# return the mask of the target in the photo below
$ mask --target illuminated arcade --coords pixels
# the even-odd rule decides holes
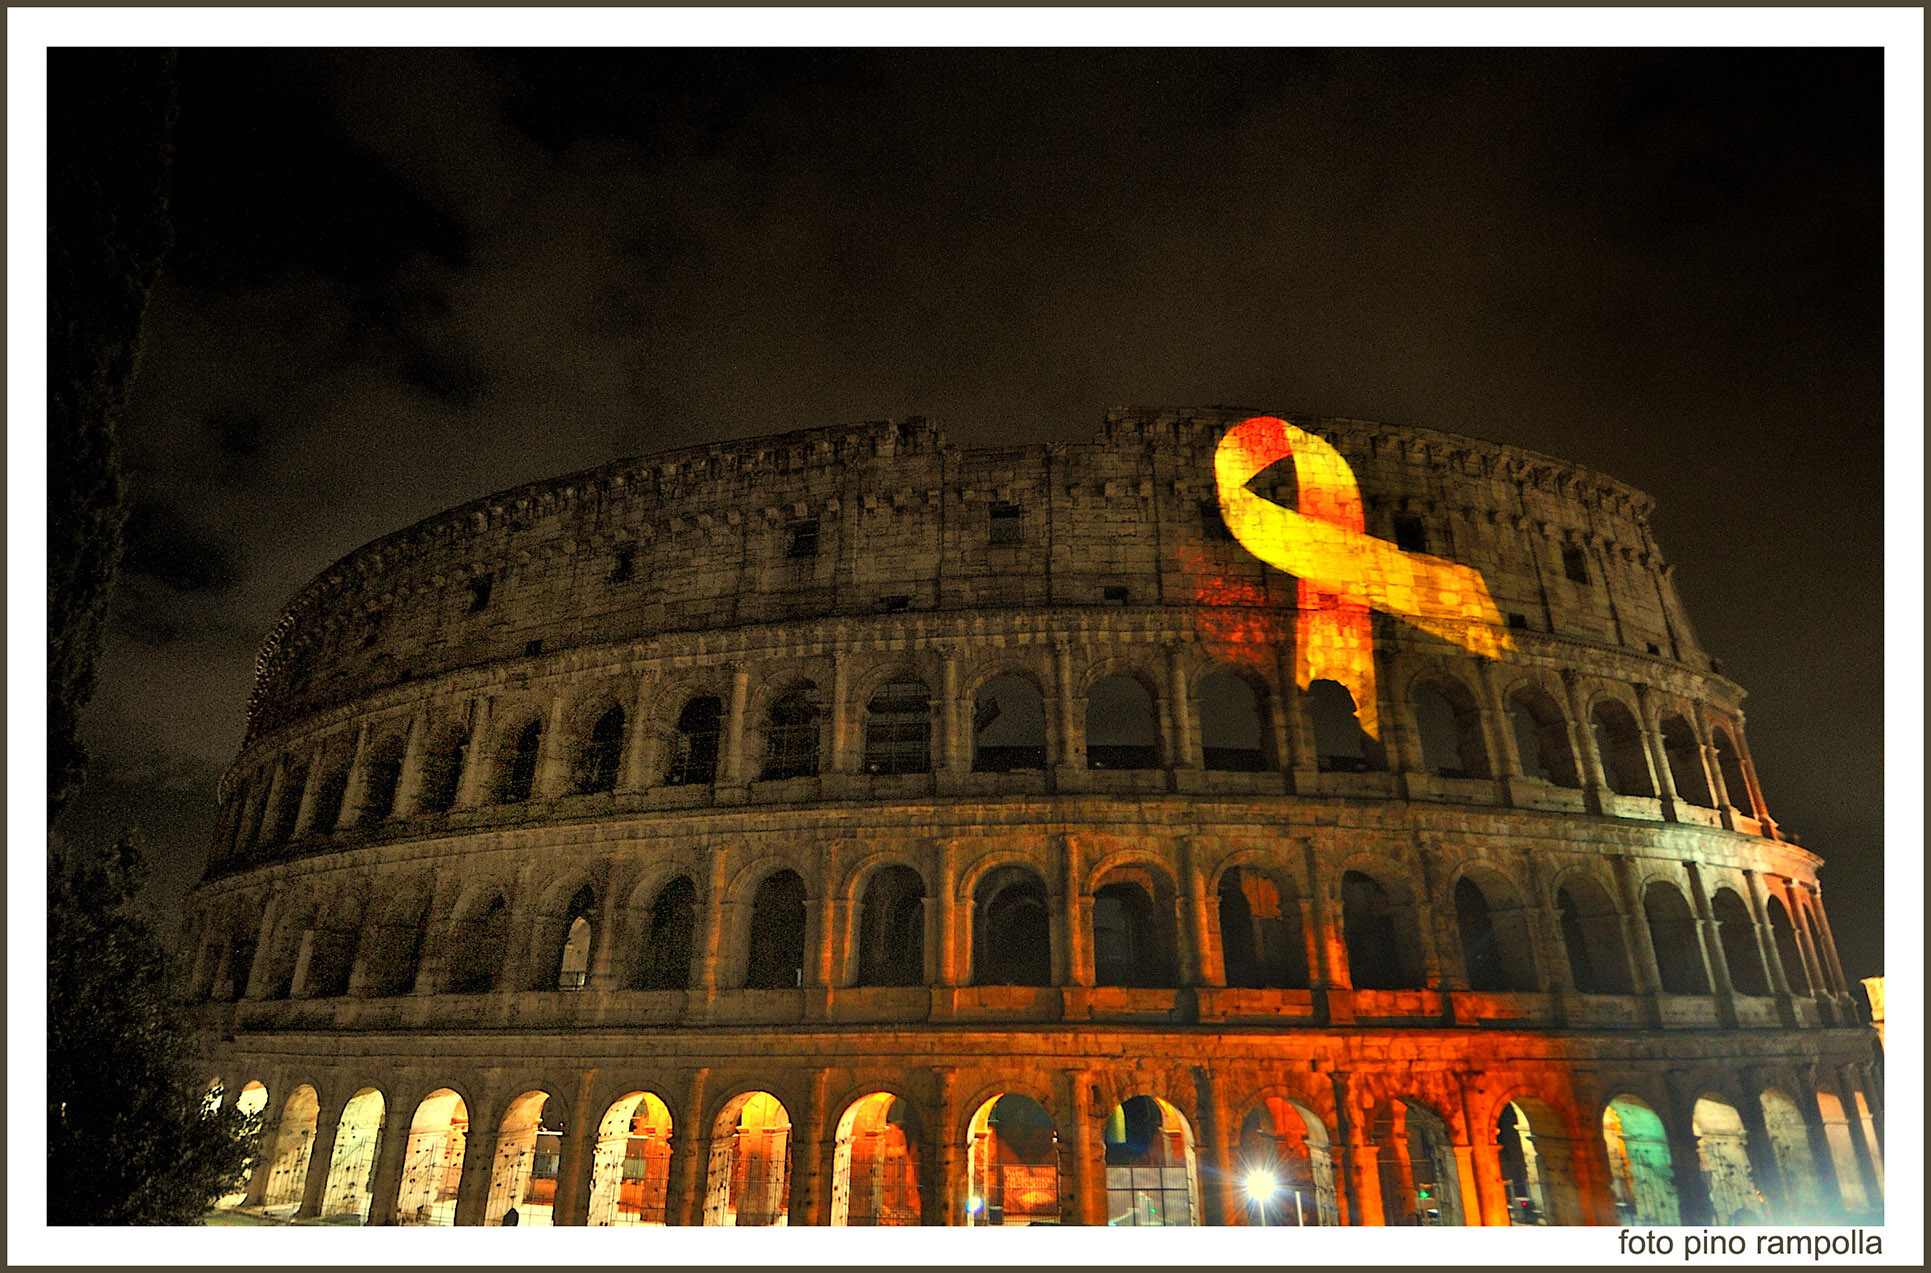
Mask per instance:
[[[486,497],[363,546],[304,588],[262,647],[246,742],[222,784],[222,825],[186,922],[192,993],[218,1045],[205,1060],[221,1098],[265,1112],[262,1155],[228,1205],[283,1217],[395,1225],[827,1225],[1711,1225],[1882,1220],[1882,1057],[1839,968],[1813,854],[1777,826],[1749,753],[1740,689],[1698,643],[1639,491],[1551,457],[1424,429],[1228,411],[1120,411],[1092,443],[958,451],[923,419],[786,434],[636,459]]]

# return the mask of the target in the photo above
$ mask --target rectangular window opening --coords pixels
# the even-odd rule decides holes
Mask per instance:
[[[614,556],[610,582],[619,583],[633,580],[635,572],[635,547],[626,546],[618,549]]]
[[[524,655],[529,658],[543,654],[544,642],[541,638],[527,641],[524,648]]]
[[[880,609],[886,613],[898,613],[908,611],[910,607],[911,599],[910,595],[894,595],[880,598]]]
[[[1129,589],[1125,586],[1106,586],[1103,590],[1103,599],[1107,604],[1126,605],[1129,601]]]
[[[1021,542],[1021,505],[1009,502],[997,502],[989,505],[989,541],[993,544],[1017,544]]]
[[[470,594],[468,613],[479,613],[487,608],[490,601],[493,584],[493,576],[485,575],[469,581],[467,586]]]
[[[1511,612],[1507,617],[1507,626],[1512,629],[1527,629],[1529,625],[1526,615]]]
[[[1584,551],[1578,547],[1565,547],[1562,552],[1562,556],[1565,574],[1570,581],[1587,585],[1590,581]]]
[[[1406,552],[1425,553],[1429,550],[1426,528],[1421,518],[1411,515],[1397,515],[1393,520],[1394,537],[1397,547]]]
[[[793,559],[803,559],[815,557],[818,553],[820,524],[817,519],[809,519],[794,523],[788,528],[787,557]]]
[[[1198,505],[1203,537],[1209,541],[1220,542],[1231,542],[1235,539],[1224,519],[1223,513],[1217,500],[1201,500]]]

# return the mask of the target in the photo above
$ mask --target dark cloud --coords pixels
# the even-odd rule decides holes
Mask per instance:
[[[180,510],[161,502],[137,502],[128,517],[125,529],[125,552],[121,568],[127,575],[144,576],[182,592],[217,593],[232,589],[243,577],[240,555],[217,538],[194,527]]]

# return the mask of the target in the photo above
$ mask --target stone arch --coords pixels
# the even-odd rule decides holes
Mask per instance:
[[[306,966],[295,990],[305,998],[334,998],[348,993],[366,903],[366,882],[358,879],[339,888],[328,901],[317,906],[305,941],[309,949]]]
[[[608,1106],[599,1123],[593,1155],[591,1183],[586,1222],[590,1226],[662,1226],[668,1224],[667,1207],[673,1128],[671,1111],[665,1101],[654,1092],[639,1089],[619,1097]]]
[[[630,983],[636,990],[681,991],[689,988],[695,944],[698,894],[690,875],[681,873],[657,886],[642,917],[639,954]]]
[[[1681,714],[1671,713],[1663,718],[1659,732],[1677,796],[1690,804],[1707,808],[1712,807],[1714,802],[1702,760],[1701,745],[1688,719]]]
[[[897,668],[854,700],[864,703],[862,768],[875,776],[931,772],[937,719],[932,706],[932,694],[925,680],[912,671]]]
[[[1616,794],[1635,797],[1652,797],[1656,794],[1650,773],[1650,765],[1637,712],[1617,696],[1605,696],[1596,700],[1591,709],[1591,726],[1607,785]]]
[[[1462,1226],[1466,1221],[1452,1122],[1427,1105],[1408,1097],[1392,1096],[1375,1111],[1372,1140],[1383,1148],[1379,1158],[1384,1223],[1389,1226]]]
[[[1634,990],[1629,947],[1624,935],[1623,917],[1610,890],[1586,868],[1577,867],[1559,876],[1556,891],[1558,923],[1572,982],[1578,992],[1586,994],[1631,994]]]
[[[1426,979],[1421,934],[1412,892],[1403,874],[1385,867],[1378,869],[1366,862],[1356,862],[1340,873],[1336,885],[1352,988],[1368,990],[1425,988]]]
[[[345,1105],[337,1126],[319,1213],[322,1218],[353,1215],[364,1225],[369,1221],[372,1200],[371,1190],[386,1109],[384,1097],[380,1089],[372,1086],[357,1090]]]
[[[525,936],[531,972],[528,989],[581,989],[585,985],[597,931],[602,925],[602,901],[607,889],[607,869],[601,865],[583,864],[566,870],[550,880],[538,895]],[[568,987],[562,978],[567,958],[571,959],[570,970],[578,975]]]
[[[1177,1107],[1156,1095],[1136,1094],[1115,1105],[1107,1116],[1102,1133],[1106,1172],[1108,1225],[1116,1226],[1191,1226],[1205,1223],[1200,1204],[1198,1163],[1191,1123]]]
[[[921,1137],[913,1104],[890,1091],[876,1091],[848,1103],[836,1126],[829,1224],[833,1226],[907,1226],[920,1224]]]
[[[518,1212],[518,1225],[552,1226],[559,1176],[561,1141],[567,1122],[562,1103],[546,1090],[533,1088],[510,1101],[498,1125],[484,1220],[485,1225],[500,1225],[512,1207]]]
[[[864,872],[862,897],[857,910],[853,984],[861,986],[911,986],[925,983],[925,916],[927,890],[923,878],[915,868],[902,862],[884,862]]]
[[[1217,916],[1225,986],[1236,988],[1281,989],[1308,989],[1310,982],[1305,933],[1306,922],[1297,890],[1283,886],[1281,874],[1246,861],[1225,866],[1217,878]]]
[[[319,1115],[319,1101],[314,1085],[303,1083],[294,1088],[285,1101],[268,1161],[269,1176],[262,1197],[263,1209],[292,1215],[302,1202]]]
[[[462,1093],[445,1085],[425,1095],[417,1102],[411,1123],[397,1200],[396,1222],[401,1225],[453,1225],[464,1161],[469,1121],[469,1102]]]
[[[1700,1172],[1709,1198],[1712,1222],[1719,1225],[1760,1224],[1769,1222],[1763,1198],[1754,1181],[1747,1150],[1747,1132],[1739,1112],[1727,1097],[1707,1092],[1695,1101],[1691,1127],[1696,1137]]]
[[[1579,788],[1581,784],[1576,757],[1570,738],[1568,717],[1558,696],[1538,682],[1532,680],[1516,685],[1505,698],[1508,718],[1516,740],[1518,756],[1524,776],[1545,780],[1562,788]]]
[[[703,1224],[713,1226],[736,1227],[784,1225],[788,1217],[791,1156],[789,1114],[783,1102],[769,1091],[740,1092],[725,1103],[714,1120]]]
[[[305,834],[327,835],[333,832],[341,815],[348,785],[353,756],[353,739],[338,737],[325,745],[315,763],[310,782],[312,793]]]
[[[498,726],[494,734],[495,744],[492,750],[491,796],[496,804],[515,804],[528,802],[539,794],[537,788],[545,745],[546,724],[542,713],[534,708],[526,707]]]
[[[1083,732],[1088,769],[1153,769],[1161,767],[1163,751],[1159,694],[1138,670],[1129,668],[1109,672],[1102,668],[1090,675],[1083,695],[1085,707]]]
[[[356,813],[357,824],[364,827],[377,827],[395,813],[406,746],[406,733],[398,730],[386,730],[368,744],[363,765],[361,804]]]
[[[773,781],[818,775],[824,750],[823,734],[828,722],[816,682],[800,679],[769,699],[769,705],[759,714],[762,754],[761,780]]]
[[[264,1121],[270,1093],[260,1080],[249,1080],[242,1088],[236,1097],[235,1108],[244,1117]],[[217,1200],[216,1206],[227,1208],[238,1206],[245,1200],[254,1171],[260,1167],[260,1152],[246,1161],[240,1179],[229,1193]]]
[[[1279,768],[1279,759],[1274,753],[1269,691],[1263,679],[1223,665],[1212,665],[1195,683],[1196,714],[1201,742],[1203,767],[1207,770],[1253,772]]]
[[[1340,1223],[1333,1136],[1316,1111],[1292,1096],[1275,1092],[1258,1097],[1241,1122],[1234,1170],[1244,1203],[1227,1222],[1254,1226],[1337,1227]]]
[[[1675,883],[1667,879],[1652,878],[1643,893],[1645,916],[1665,994],[1705,995],[1710,993],[1710,983],[1697,919]]]
[[[971,689],[973,755],[971,768],[976,772],[1005,772],[1044,769],[1047,762],[1048,728],[1044,694],[1036,677],[1028,670],[1005,664]]]
[[[266,848],[284,844],[295,835],[297,818],[310,775],[310,765],[306,757],[286,760],[280,787],[260,838],[260,844]]]
[[[1381,771],[1387,768],[1386,752],[1382,744],[1363,730],[1353,694],[1337,681],[1317,678],[1304,689],[1303,696],[1312,732],[1316,768],[1321,772],[1358,772]]]
[[[1089,875],[1092,898],[1091,935],[1096,985],[1106,986],[1169,987],[1178,984],[1178,937],[1175,921],[1175,889],[1171,878],[1159,864],[1133,855],[1111,855]]]
[[[1719,941],[1731,985],[1738,994],[1762,996],[1770,993],[1765,968],[1759,956],[1756,938],[1756,927],[1747,905],[1735,890],[1727,886],[1717,888],[1710,896],[1712,914],[1717,926]]]
[[[452,909],[443,963],[443,987],[446,993],[484,993],[498,988],[510,942],[510,914],[507,890],[488,884],[473,885]]]
[[[1640,1097],[1625,1093],[1612,1098],[1604,1108],[1602,1123],[1610,1170],[1611,1185],[1620,1219],[1625,1225],[1670,1226],[1682,1223],[1666,1129],[1656,1111]]]
[[[633,722],[624,704],[604,691],[588,697],[584,706],[596,713],[585,725],[573,722],[571,737],[574,743],[571,761],[570,790],[576,794],[597,794],[614,792],[620,780],[622,759]]]
[[[1425,669],[1410,680],[1406,699],[1411,713],[1424,767],[1438,777],[1457,779],[1488,779],[1495,773],[1489,757],[1478,697],[1460,677],[1445,670]]]
[[[1526,902],[1512,880],[1498,870],[1482,864],[1470,864],[1458,876],[1451,892],[1465,974],[1471,991],[1535,992],[1541,988],[1534,955],[1535,941]]]
[[[1835,1088],[1827,1082],[1817,1086],[1815,1096],[1843,1207],[1854,1216],[1866,1211],[1870,1204],[1854,1147],[1851,1124],[1845,1105]]]
[[[671,725],[668,763],[664,778],[665,785],[707,785],[717,781],[724,737],[725,700],[716,694],[699,694],[687,698]]]
[[[746,940],[745,989],[791,989],[802,986],[805,964],[806,909],[807,889],[803,876],[787,867],[770,872],[760,881],[753,896]]]
[[[1781,898],[1773,895],[1766,900],[1766,913],[1778,959],[1784,973],[1786,983],[1792,993],[1798,995],[1809,995],[1811,989],[1802,953],[1793,924]]]
[[[1045,880],[1034,866],[1022,860],[1007,860],[978,873],[970,883],[972,904],[972,985],[1050,986],[1053,981],[1051,900]]]
[[[1783,1184],[1783,1213],[1775,1218],[1786,1224],[1831,1223],[1837,1219],[1829,1210],[1818,1184],[1818,1170],[1812,1154],[1807,1127],[1800,1107],[1794,1098],[1780,1086],[1764,1088],[1759,1097],[1769,1147]]]
[[[1511,1225],[1571,1225],[1589,1223],[1575,1172],[1575,1139],[1557,1107],[1538,1096],[1518,1092],[1500,1106],[1491,1131],[1499,1154]]]
[[[470,763],[470,728],[466,724],[452,720],[431,729],[423,751],[415,807],[424,813],[444,813],[454,807],[460,795],[466,766]]]
[[[1002,1088],[978,1095],[964,1133],[967,1150],[967,1197],[963,1200],[965,1225],[972,1226],[1014,1226],[1037,1222],[1056,1223],[1061,1219],[1062,1191],[1059,1176],[1059,1133],[1049,1106],[1038,1095],[1015,1088]]]
[[[305,933],[309,931],[318,902],[306,893],[285,893],[270,904],[274,917],[267,940],[256,953],[255,969],[251,979],[258,987],[257,999],[282,1000],[291,997]]]
[[[432,897],[426,881],[418,878],[382,878],[381,889],[387,896],[370,924],[365,926],[357,958],[362,982],[371,996],[388,997],[410,993],[416,985],[431,922]]]
[[[1723,723],[1715,723],[1708,729],[1717,765],[1730,805],[1751,818],[1758,816],[1743,766],[1740,751],[1729,727]]]

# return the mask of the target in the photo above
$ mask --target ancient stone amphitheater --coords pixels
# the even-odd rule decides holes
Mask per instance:
[[[1358,480],[1368,536],[1480,572],[1511,649],[1482,658],[1391,613],[1373,615],[1374,713],[1333,680],[1295,684],[1296,580],[1262,564],[1231,534],[1215,489],[1216,443],[1248,413],[1115,411],[1094,443],[961,451],[922,420],[803,432],[658,455],[504,492],[436,516],[349,554],[303,589],[263,647],[245,745],[223,784],[221,828],[185,923],[220,1098],[265,1113],[262,1155],[230,1206],[375,1224],[754,1225],[1653,1224],[1880,1218],[1881,1071],[1835,955],[1812,854],[1777,831],[1752,768],[1738,688],[1698,644],[1636,490],[1550,457],[1419,428],[1304,418]],[[1248,488],[1292,507],[1297,475],[1277,465]]]

